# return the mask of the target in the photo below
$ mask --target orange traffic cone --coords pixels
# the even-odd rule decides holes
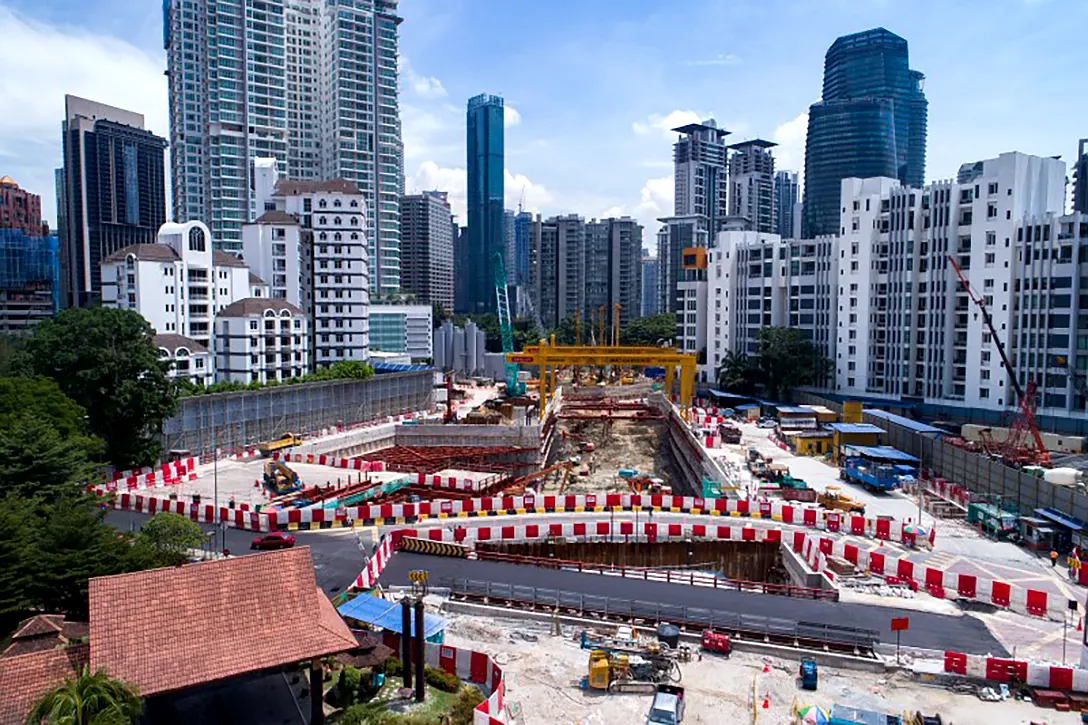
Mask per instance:
[[[765,694],[762,706],[763,709],[769,709],[769,695]]]
[[[762,672],[766,674],[770,672],[768,660],[767,662],[765,659]]]
[[[1079,617],[1076,631],[1083,631],[1083,617]]]

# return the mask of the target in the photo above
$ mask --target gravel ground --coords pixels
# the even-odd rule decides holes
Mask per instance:
[[[792,705],[813,703],[828,707],[835,703],[899,714],[909,708],[929,714],[940,713],[946,724],[1027,725],[1031,723],[1078,723],[1079,715],[1043,710],[1023,702],[983,703],[973,696],[957,694],[943,688],[926,686],[901,675],[880,675],[820,668],[820,689],[814,693],[800,691],[796,679],[796,663],[738,653],[728,660],[712,655],[682,666],[688,704],[684,725],[721,725],[753,722],[753,688],[756,694],[756,723],[789,723]],[[506,675],[508,702],[520,707],[523,725],[633,725],[644,722],[652,698],[646,695],[611,695],[582,692],[577,683],[585,673],[589,653],[579,648],[574,627],[563,626],[563,637],[552,636],[546,624],[445,614],[451,620],[445,636],[448,644],[473,648],[493,656]],[[771,671],[763,673],[765,662]]]

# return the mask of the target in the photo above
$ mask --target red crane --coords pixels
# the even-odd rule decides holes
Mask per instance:
[[[1019,413],[1009,428],[1005,442],[997,443],[988,435],[984,440],[987,451],[1000,456],[1006,463],[1017,466],[1028,464],[1050,466],[1050,456],[1042,440],[1034,415],[1036,384],[1033,379],[1029,379],[1025,390],[1019,383],[1016,372],[1007,356],[1004,346],[993,324],[991,316],[983,300],[971,286],[955,259],[949,255],[947,259],[971,301],[977,306],[996,346],[1003,366],[1016,394]],[[1025,439],[1030,436],[1035,448],[1030,447]]]

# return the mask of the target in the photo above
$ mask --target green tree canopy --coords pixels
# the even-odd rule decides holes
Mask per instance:
[[[631,346],[658,346],[663,342],[672,346],[676,331],[676,319],[674,315],[666,313],[651,316],[636,318],[620,330],[620,340],[622,345]]]
[[[761,374],[757,364],[744,353],[730,350],[725,355],[718,367],[716,381],[719,389],[729,392],[746,395],[754,393],[760,381]]]
[[[162,422],[176,411],[176,388],[167,376],[168,363],[160,361],[152,327],[136,311],[105,308],[71,308],[37,326],[16,356],[15,368],[25,375],[41,375],[53,379],[64,393],[87,411],[90,432],[105,440],[107,459],[119,469],[151,464],[159,457]]]
[[[831,373],[832,364],[814,345],[801,329],[786,327],[764,327],[758,333],[759,351],[758,364],[761,381],[773,399],[783,400],[791,388],[815,383]]]
[[[187,517],[171,512],[159,512],[142,527],[139,537],[139,541],[170,561],[165,563],[176,563],[185,561],[189,549],[200,549],[206,541],[201,526]]]
[[[128,725],[137,722],[143,709],[142,699],[132,685],[109,677],[104,671],[93,673],[86,666],[77,678],[66,680],[63,685],[45,695],[32,710],[27,720],[28,725]]]

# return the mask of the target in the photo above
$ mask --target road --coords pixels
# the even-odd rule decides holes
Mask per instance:
[[[318,584],[327,594],[334,594],[348,587],[354,580],[365,564],[363,553],[359,550],[358,539],[353,529],[339,529],[308,532],[300,531],[294,532],[297,546],[309,546]],[[121,530],[137,530],[150,518],[145,514],[115,510],[111,510],[106,517],[106,522]],[[254,533],[227,527],[225,537],[225,547],[235,555],[247,555],[251,553],[250,546]],[[209,524],[201,524],[206,533],[215,528]]]
[[[449,586],[454,579],[463,578],[522,586],[548,588],[591,595],[735,612],[745,614],[877,630],[883,642],[895,643],[895,636],[889,628],[892,617],[910,617],[910,629],[902,635],[902,645],[930,649],[1007,654],[1007,650],[990,633],[983,622],[970,615],[954,616],[872,605],[803,600],[780,596],[721,590],[658,582],[649,582],[496,562],[437,557],[401,552],[392,558],[380,578],[385,585],[410,585],[407,572],[423,568],[430,571],[430,585],[438,587]]]

